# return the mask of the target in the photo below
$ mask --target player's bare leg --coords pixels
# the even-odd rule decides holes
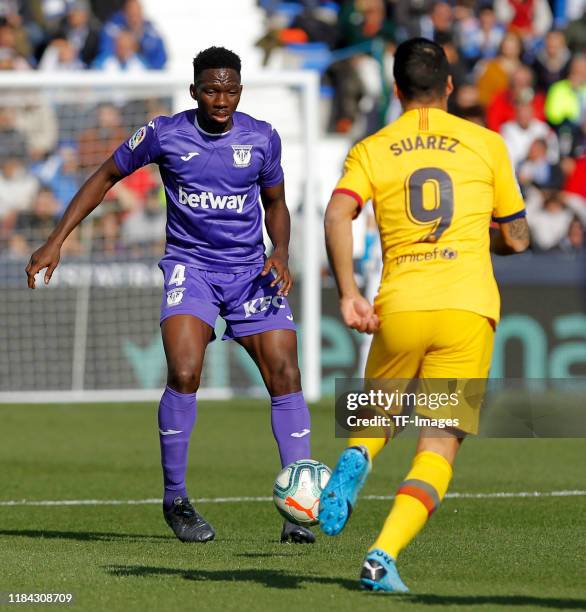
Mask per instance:
[[[159,427],[164,484],[163,512],[166,521],[179,539],[184,542],[208,542],[216,536],[214,530],[195,510],[189,501],[187,494],[185,480],[190,435],[196,420],[196,392],[199,386],[205,350],[212,336],[213,330],[209,325],[192,315],[175,315],[164,320],[161,327],[168,369],[167,386],[161,400],[159,410]]]
[[[212,337],[213,330],[209,325],[198,318],[190,315],[177,315],[167,318],[161,325],[162,338],[166,357],[168,374],[167,379],[167,385],[179,393],[195,393],[199,387],[205,351]]]
[[[244,347],[258,367],[264,382],[271,397],[300,392],[301,388],[301,377],[298,365],[297,338],[295,330],[271,330],[258,334],[236,338],[236,341]]]
[[[447,429],[439,429],[430,427],[426,427],[421,429],[416,450],[416,454],[427,451],[437,453],[446,459],[450,465],[454,464],[456,456],[464,439],[462,432],[453,432]]]
[[[413,540],[442,501],[452,476],[452,467],[463,439],[454,432],[432,428],[424,428],[421,432],[411,468],[405,479],[400,485],[392,508],[377,539],[366,554],[361,574],[361,583],[364,588],[392,592],[405,592],[407,588],[400,578],[396,566],[398,553]]]
[[[298,365],[296,333],[292,330],[272,330],[261,333],[236,339],[247,351],[258,366],[264,382],[271,397],[271,420],[274,435],[278,445],[281,462],[283,467],[296,460],[310,458],[310,423],[309,412],[301,388],[301,378]],[[281,537],[281,542],[313,543],[316,539],[309,529],[285,521]]]

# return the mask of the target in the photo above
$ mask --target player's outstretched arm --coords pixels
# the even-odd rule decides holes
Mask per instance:
[[[271,256],[267,258],[264,269],[261,274],[265,277],[273,267],[276,274],[271,287],[281,284],[277,295],[288,295],[293,283],[293,279],[288,267],[290,232],[290,216],[285,199],[284,182],[274,186],[261,189],[261,198],[265,212],[265,227],[274,247]]]
[[[525,217],[518,218],[506,223],[499,223],[499,229],[491,229],[491,242],[490,247],[492,252],[499,255],[510,255],[523,252],[528,248],[530,241],[530,237],[528,225]]]
[[[340,308],[343,319],[346,325],[361,332],[373,333],[379,327],[379,322],[372,305],[361,294],[354,277],[352,254],[353,254],[352,221],[356,216],[359,208],[358,204],[354,198],[344,193],[334,193],[328,205],[325,215],[325,234],[327,253],[336,282],[340,299]]]
[[[122,177],[112,157],[109,157],[94,174],[90,176],[73,198],[59,222],[43,246],[33,253],[26,268],[29,288],[35,289],[35,275],[41,270],[46,268],[44,279],[45,284],[48,284],[55,269],[59,263],[61,246],[67,237],[88,214],[97,207],[111,187]]]

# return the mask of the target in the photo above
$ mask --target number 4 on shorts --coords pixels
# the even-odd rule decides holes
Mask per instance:
[[[185,265],[176,264],[169,280],[169,285],[175,285],[179,286],[183,284],[185,280]]]

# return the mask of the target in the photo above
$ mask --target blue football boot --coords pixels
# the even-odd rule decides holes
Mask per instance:
[[[360,576],[360,583],[363,589],[374,591],[381,591],[389,593],[406,593],[409,589],[402,581],[397,570],[395,561],[392,557],[382,550],[377,548],[369,552],[365,558]]]
[[[319,509],[319,519],[321,530],[326,534],[331,536],[338,535],[344,528],[355,506],[358,493],[364,484],[371,467],[367,449],[361,446],[347,448],[341,455],[328,483],[321,494]]]

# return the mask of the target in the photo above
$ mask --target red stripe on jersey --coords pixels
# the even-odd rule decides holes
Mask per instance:
[[[427,131],[429,128],[428,112],[428,108],[424,107],[418,109],[419,115],[419,130],[423,131]]]
[[[338,188],[333,191],[333,195],[337,193],[344,194],[354,198],[361,208],[364,206],[364,202],[360,195],[353,191],[349,189],[343,188]]]

